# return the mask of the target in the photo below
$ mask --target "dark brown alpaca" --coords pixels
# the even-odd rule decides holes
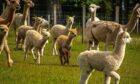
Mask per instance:
[[[4,35],[1,35],[0,42],[1,42],[0,47],[0,52],[2,52],[3,48],[5,52],[6,52],[8,64],[10,66],[12,66],[13,62],[13,60],[12,60],[10,55],[10,51],[7,41],[7,36],[9,28],[9,27],[11,24],[16,10],[19,9],[20,5],[19,7],[19,2],[21,1],[17,0],[9,0],[10,6],[9,4],[10,8],[8,14],[8,18],[4,19],[3,17],[0,17],[0,26],[1,28],[0,29],[7,30],[6,33],[7,34],[3,34],[2,31],[0,34],[2,34]]]

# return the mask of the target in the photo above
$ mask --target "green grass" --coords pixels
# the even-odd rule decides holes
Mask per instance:
[[[22,51],[16,51],[14,50],[15,46],[15,39],[13,33],[10,32],[9,37],[9,43],[11,51],[11,55],[14,61],[14,64],[12,68],[9,68],[7,65],[5,53],[3,52],[0,57],[0,84],[78,84],[79,79],[80,75],[80,71],[78,66],[77,65],[77,58],[78,54],[86,49],[86,42],[82,44],[80,39],[82,38],[79,36],[74,40],[72,50],[70,61],[70,65],[61,66],[59,61],[59,57],[57,56],[52,56],[52,46],[51,41],[50,39],[50,43],[46,45],[44,58],[43,56],[41,59],[41,63],[40,65],[36,65],[33,60],[31,54],[28,57],[25,63],[23,60],[24,52]],[[126,55],[122,65],[118,71],[121,77],[120,84],[139,84],[140,82],[140,39],[138,35],[133,35],[133,40],[127,47],[126,51]],[[95,71],[92,75],[89,80],[89,84],[103,84],[103,80],[104,80],[102,72]],[[104,45],[102,42],[100,46],[102,50],[103,49]]]

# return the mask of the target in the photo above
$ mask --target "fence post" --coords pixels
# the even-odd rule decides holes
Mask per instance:
[[[84,41],[85,29],[85,24],[86,20],[85,16],[86,18],[86,7],[87,6],[83,5],[82,16],[82,44]]]
[[[51,18],[50,20],[50,15],[48,15],[48,20],[49,24],[48,27],[50,30],[51,25],[50,27]]]
[[[54,26],[57,22],[57,7],[56,9],[57,6],[54,2],[53,9],[54,13],[53,11],[54,15]]]

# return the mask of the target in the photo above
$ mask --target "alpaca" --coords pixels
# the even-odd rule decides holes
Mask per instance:
[[[58,36],[63,35],[67,35],[69,31],[67,30],[70,29],[71,29],[74,22],[74,16],[72,17],[68,16],[67,21],[67,22],[66,26],[59,24],[53,26],[50,31],[52,38],[53,51],[53,55],[57,55],[58,54],[56,49],[56,45],[54,44],[56,44],[56,40]]]
[[[61,35],[57,38],[56,42],[58,45],[59,52],[60,56],[59,56],[61,64],[62,65],[66,63],[69,64],[70,52],[72,44],[72,42],[74,38],[74,36],[75,38],[77,34],[77,30],[75,29],[69,29],[70,34],[68,36],[66,35]]]
[[[23,25],[27,25],[27,20],[29,13],[30,8],[33,7],[34,7],[34,2],[33,4],[32,0],[23,0],[24,2],[24,7],[23,14],[19,13],[16,13],[14,17],[14,18],[12,25],[13,29],[14,28],[15,34],[16,36],[16,30],[19,26]]]
[[[19,49],[19,44],[20,44],[20,42],[21,42],[21,46],[23,46],[24,40],[25,40],[26,33],[28,30],[31,30],[33,29],[41,33],[41,28],[40,28],[40,25],[42,24],[43,21],[43,18],[42,17],[33,17],[34,20],[35,20],[34,26],[32,27],[32,26],[26,26],[26,25],[22,25],[18,28],[18,30],[17,30],[17,37],[16,37],[16,48],[18,50]],[[22,49],[23,47],[21,48]],[[21,41],[22,41],[22,42]]]
[[[8,12],[7,11],[8,15],[7,13],[8,17],[9,18],[6,18],[0,17],[0,23],[1,27],[5,28],[7,31],[7,27],[9,30],[9,27],[11,24],[13,20],[14,15],[16,10],[19,9],[20,5],[19,6],[20,1],[18,0],[9,0],[10,5],[9,6],[10,8]],[[10,51],[7,40],[7,33],[6,35],[2,35],[0,39],[1,45],[2,47],[1,47],[1,51],[0,51],[1,53],[3,49],[2,48],[3,46],[4,50],[5,51],[7,56],[8,66],[11,67],[13,63],[13,60],[11,58]],[[6,26],[3,26],[4,25]],[[6,39],[3,39],[4,38]]]
[[[125,25],[120,24],[115,22],[109,21],[101,21],[91,22],[93,23],[89,26],[93,29],[89,32],[91,32],[91,38],[89,40],[88,45],[87,47],[89,51],[90,49],[90,48],[93,43],[94,40],[94,49],[97,49],[100,41],[105,42],[105,50],[108,50],[108,45],[113,45],[115,44],[116,34],[119,33],[115,31],[121,26],[123,29],[127,29],[129,33],[130,32],[133,31],[140,16],[140,4],[136,4],[136,5],[133,10],[132,13],[131,17],[128,23]]]
[[[131,38],[128,32],[124,31],[120,28],[119,32],[116,38],[114,50],[112,51],[104,51],[92,50],[88,51],[88,50],[81,53],[80,54],[78,57],[78,63],[80,67],[81,73],[80,80],[80,84],[87,84],[88,82],[88,80],[91,74],[94,70],[102,71],[103,72],[105,77],[104,84],[110,84],[111,78],[111,77],[115,80],[115,84],[119,84],[120,77],[118,73],[115,72],[118,70],[122,63],[125,55],[125,52],[126,44],[130,42],[131,40]]]
[[[92,28],[89,26],[91,25],[93,21],[99,21],[101,20],[97,17],[96,16],[96,10],[100,8],[100,6],[93,4],[92,3],[89,7],[89,10],[91,14],[91,19],[90,17],[86,23],[86,27],[85,32],[88,39],[89,41],[91,37],[92,39],[91,35],[92,37],[91,32]]]
[[[20,8],[19,1],[20,0],[9,0],[10,6],[10,7],[7,18],[0,17],[0,24],[4,24],[8,26],[8,28],[11,24],[13,20],[14,15],[15,15],[16,10]]]
[[[29,49],[31,51],[34,59],[36,60],[36,58],[34,52],[34,48],[37,53],[37,64],[40,64],[40,55],[44,56],[43,55],[44,48],[46,44],[46,43],[50,36],[50,33],[47,31],[43,31],[41,35],[39,32],[38,32],[34,30],[28,30],[26,34],[26,36],[24,46],[25,55],[24,60],[26,60],[28,51]]]
[[[49,30],[49,21],[48,21],[43,18],[42,19],[43,21],[40,27],[42,28],[40,29],[45,29]]]

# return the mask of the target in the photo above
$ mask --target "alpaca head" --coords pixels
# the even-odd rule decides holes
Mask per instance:
[[[76,28],[74,29],[69,29],[70,34],[68,35],[71,36],[72,38],[77,36],[77,29]]]
[[[76,16],[68,16],[67,19],[67,24],[73,24],[74,22],[74,17]]]
[[[43,23],[43,18],[41,17],[35,17],[37,16],[33,17],[33,18],[35,22],[35,24],[37,24],[38,25]]]
[[[117,37],[117,41],[120,40],[119,42],[124,43],[122,44],[130,43],[131,39],[132,40],[129,33],[128,34],[127,29],[123,30],[122,28],[118,28],[120,29]]]
[[[9,27],[8,29],[7,25],[0,25],[0,36],[4,36],[6,34],[7,34],[8,30],[9,32]]]
[[[44,38],[49,39],[51,35],[46,29],[42,29],[41,34],[42,34]]]
[[[93,13],[97,10],[96,9],[100,8],[100,6],[93,4],[92,3],[89,7],[89,11],[92,13]]]
[[[140,4],[138,3],[137,3],[133,10],[133,11],[138,18],[140,18]]]
[[[34,2],[33,4],[32,0],[24,0],[25,6],[28,7],[34,7]]]
[[[20,0],[9,0],[10,5],[12,9],[16,10],[20,9]]]

